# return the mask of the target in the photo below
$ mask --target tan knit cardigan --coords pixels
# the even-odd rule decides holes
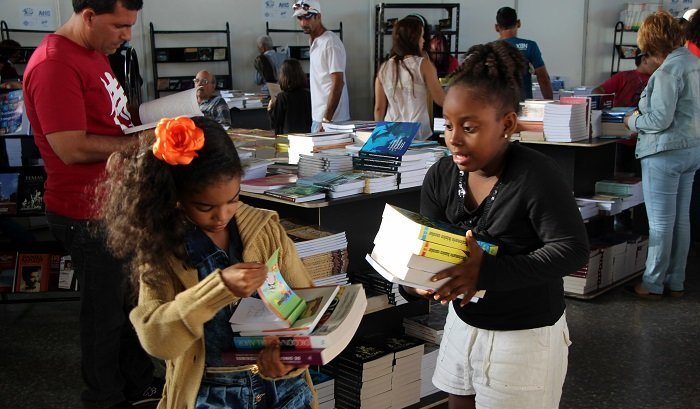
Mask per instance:
[[[171,257],[172,272],[163,272],[158,286],[150,286],[141,281],[138,305],[130,312],[130,319],[145,350],[154,357],[166,360],[166,382],[163,396],[158,406],[159,409],[174,409],[193,408],[203,375],[205,362],[204,323],[213,318],[216,312],[239,299],[224,285],[220,274],[212,273],[200,282],[196,269],[186,267],[181,261]],[[234,215],[244,247],[242,259],[246,262],[264,262],[276,249],[280,248],[280,268],[286,281],[293,287],[308,287],[312,285],[310,276],[298,257],[293,243],[288,237],[279,222],[278,215],[273,211],[258,209],[242,203]],[[309,384],[308,371],[299,368],[284,377],[299,376],[303,371]],[[247,370],[258,370],[252,364]],[[317,407],[316,398],[313,407]]]

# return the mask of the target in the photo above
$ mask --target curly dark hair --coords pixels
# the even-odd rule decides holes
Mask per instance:
[[[242,166],[234,144],[221,125],[214,120],[197,116],[192,120],[204,133],[204,145],[189,165],[170,165],[154,156],[152,149],[154,138],[142,138],[140,145],[128,151],[114,152],[107,162],[105,178],[97,189],[97,203],[102,203],[98,211],[106,224],[107,244],[116,257],[131,258],[132,283],[137,290],[139,277],[149,284],[155,284],[156,273],[170,270],[168,255],[173,255],[180,260],[186,261],[184,241],[186,234],[195,228],[178,206],[179,201],[221,181],[242,176]]]
[[[470,88],[477,97],[492,104],[496,102],[500,104],[499,109],[504,113],[511,111],[519,113],[521,97],[521,85],[523,73],[528,69],[528,63],[519,50],[512,45],[505,41],[496,41],[485,44],[475,45],[468,50],[464,62],[450,77],[449,87],[458,85]]]
[[[700,46],[700,12],[695,12],[687,24],[685,28],[685,36],[686,40],[696,45]]]

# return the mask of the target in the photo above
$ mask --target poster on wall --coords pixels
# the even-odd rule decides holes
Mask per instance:
[[[292,16],[292,5],[294,2],[294,0],[261,0],[261,3],[263,18],[268,21],[281,20],[290,21]]]
[[[21,28],[29,30],[56,30],[56,13],[53,7],[39,7],[26,5],[24,6],[20,6],[20,20]]]

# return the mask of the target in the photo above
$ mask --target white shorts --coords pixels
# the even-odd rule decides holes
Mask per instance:
[[[436,367],[432,382],[437,388],[448,393],[462,396],[475,395],[476,409],[558,409],[568,364],[569,331],[564,313],[554,325],[527,330],[499,331],[479,329],[464,323],[457,315],[450,303]]]

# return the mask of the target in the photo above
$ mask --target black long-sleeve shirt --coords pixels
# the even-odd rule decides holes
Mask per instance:
[[[486,296],[477,303],[470,303],[464,307],[459,306],[460,299],[453,306],[462,320],[475,327],[496,330],[517,330],[552,325],[560,318],[565,308],[562,277],[575,271],[587,262],[589,255],[589,245],[584,225],[570,188],[560,175],[560,171],[551,159],[540,153],[513,142],[506,153],[505,166],[499,181],[489,195],[478,208],[470,212],[464,206],[464,200],[458,193],[459,179],[463,177],[451,157],[445,157],[429,169],[422,188],[420,211],[423,215],[474,231],[500,247],[497,256],[484,254],[477,288],[486,290]],[[484,216],[484,209],[490,200],[490,208]],[[468,186],[465,179],[463,186]]]

